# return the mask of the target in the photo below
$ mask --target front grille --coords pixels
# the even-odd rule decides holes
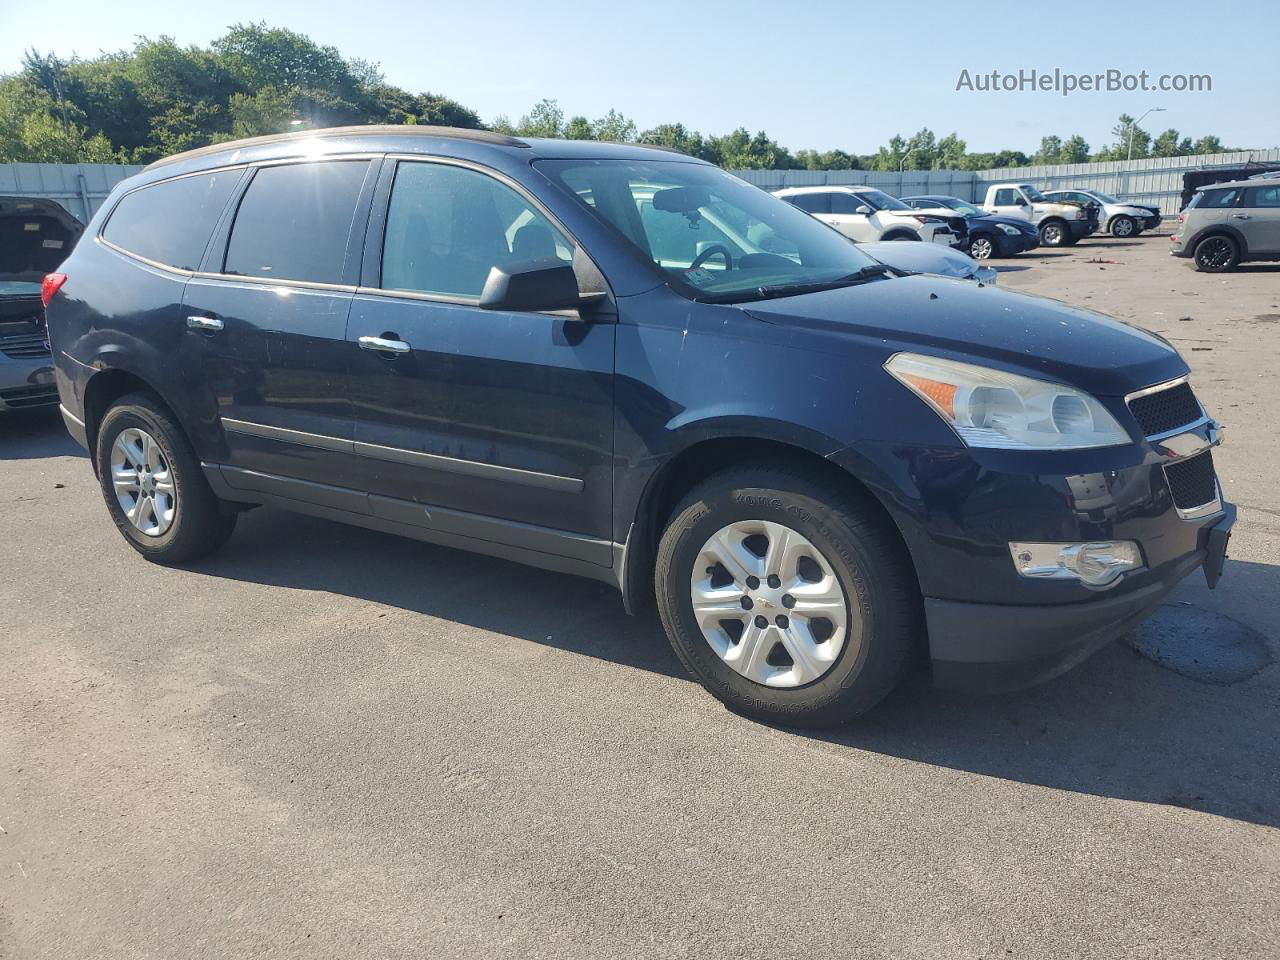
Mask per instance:
[[[50,385],[42,385],[4,390],[0,390],[0,402],[11,408],[38,407],[57,403],[58,397],[56,386]]]
[[[50,355],[50,350],[45,337],[41,334],[17,334],[0,337],[0,352],[10,358],[16,359],[45,357]]]
[[[1216,480],[1211,451],[1206,451],[1193,457],[1165,466],[1165,473],[1175,505],[1180,509],[1187,510],[1202,506],[1214,500],[1216,496]]]
[[[1202,419],[1203,412],[1189,384],[1185,381],[1170,388],[1135,398],[1127,404],[1146,437],[1164,434]]]

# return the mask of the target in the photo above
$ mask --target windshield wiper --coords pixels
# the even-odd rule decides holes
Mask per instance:
[[[831,280],[788,284],[776,284],[760,286],[753,291],[759,299],[767,299],[809,292],[814,292],[862,283],[894,272],[887,264],[877,263],[867,265],[848,275]]]

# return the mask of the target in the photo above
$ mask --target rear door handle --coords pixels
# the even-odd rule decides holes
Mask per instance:
[[[362,336],[357,339],[360,349],[382,353],[401,354],[409,353],[412,349],[410,344],[402,340],[370,336]]]
[[[1229,215],[1233,218],[1245,220],[1251,219],[1251,215],[1245,214],[1236,213],[1236,214]]]
[[[222,320],[214,317],[196,316],[188,316],[186,321],[189,329],[215,332],[224,330],[224,324]]]

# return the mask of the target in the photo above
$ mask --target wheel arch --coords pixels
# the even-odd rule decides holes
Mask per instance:
[[[880,238],[881,241],[909,240],[918,241],[922,240],[921,236],[917,233],[906,227],[895,227],[885,232]]]
[[[817,435],[780,437],[761,431],[695,437],[665,458],[648,478],[636,503],[621,555],[618,579],[627,612],[635,613],[653,605],[653,571],[658,542],[676,506],[691,489],[710,477],[725,470],[749,464],[783,463],[789,466],[803,465],[819,478],[879,514],[901,543],[914,571],[914,562],[905,536],[871,484],[833,461],[829,455],[838,451],[816,441]]]
[[[1243,232],[1232,226],[1224,223],[1220,223],[1204,227],[1187,242],[1187,247],[1193,257],[1196,248],[1202,241],[1214,236],[1225,236],[1234,241],[1239,248],[1241,260],[1247,259],[1249,252],[1248,245]]]
[[[95,452],[99,425],[112,404],[122,396],[135,393],[148,396],[164,407],[174,418],[181,428],[181,421],[174,406],[155,385],[133,370],[118,366],[100,367],[86,382],[83,394],[83,407],[85,428],[91,461],[96,474],[97,468]]]

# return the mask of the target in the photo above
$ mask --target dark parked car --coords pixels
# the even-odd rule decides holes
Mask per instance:
[[[968,231],[968,254],[976,260],[983,260],[995,257],[1006,258],[1040,246],[1040,241],[1038,228],[1024,218],[1006,217],[989,214],[973,204],[958,198],[939,195],[904,197],[903,202],[915,208],[930,208],[945,207],[960,213],[965,219]]]
[[[84,228],[78,220],[53,200],[15,196],[0,196],[0,415],[4,412],[56,406],[58,399],[40,295],[43,278],[68,256]]]
[[[359,127],[222,144],[158,162],[116,189],[69,260],[44,288],[66,425],[91,452],[110,516],[131,546],[155,562],[188,562],[225,542],[240,510],[265,503],[615,583],[630,609],[654,599],[678,657],[719,699],[749,715],[797,724],[832,724],[872,707],[898,682],[919,650],[941,684],[1007,686],[1056,675],[1137,622],[1195,568],[1217,581],[1235,509],[1222,501],[1211,455],[1219,430],[1194,397],[1183,358],[1161,338],[1091,312],[966,281],[896,273],[798,209],[704,162],[657,149],[416,127]],[[714,240],[713,217],[772,252],[735,253]]]

